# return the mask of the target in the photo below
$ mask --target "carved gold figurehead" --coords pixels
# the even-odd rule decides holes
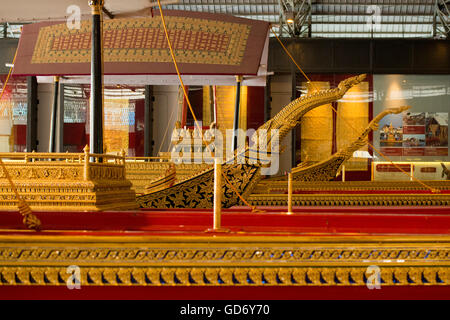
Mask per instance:
[[[294,100],[285,107],[274,117],[259,128],[252,137],[253,146],[246,145],[239,148],[231,159],[227,159],[223,166],[223,172],[229,181],[240,194],[245,198],[262,177],[260,171],[263,166],[269,166],[271,162],[257,161],[252,161],[252,149],[268,153],[272,156],[277,156],[276,152],[268,152],[267,150],[277,150],[277,144],[296,126],[303,115],[315,108],[342,98],[350,88],[364,80],[366,75],[352,77],[340,82],[337,88],[319,91],[302,96]],[[138,204],[144,208],[212,208],[213,202],[213,169],[211,168],[186,180],[175,183],[173,186],[137,197]],[[239,198],[227,183],[223,182],[222,187],[223,193],[222,206],[226,208],[240,203]],[[265,141],[265,145],[261,145],[260,141]]]

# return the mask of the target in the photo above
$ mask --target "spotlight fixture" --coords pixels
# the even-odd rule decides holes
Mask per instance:
[[[286,22],[290,24],[293,24],[294,22],[294,14],[291,10],[291,12],[287,12],[286,15]]]

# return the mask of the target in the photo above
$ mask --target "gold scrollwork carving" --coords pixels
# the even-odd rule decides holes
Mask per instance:
[[[115,237],[102,237],[97,240],[74,237],[29,238],[17,236],[2,236],[0,243],[0,285],[65,285],[70,275],[65,271],[68,266],[79,265],[81,273],[81,285],[127,285],[145,285],[166,286],[189,285],[195,286],[270,285],[358,286],[365,285],[369,277],[368,266],[379,266],[382,286],[402,285],[450,285],[450,240],[444,236],[389,237],[369,236],[363,239],[359,236],[336,240],[317,237],[309,239],[302,237],[298,239],[280,236],[269,238],[262,243],[260,237],[229,237],[219,239],[213,241],[208,237],[203,240],[190,241],[185,238],[167,240],[161,239],[156,240]]]
[[[400,198],[398,194],[355,194],[323,194],[315,193],[313,194],[292,194],[292,204],[296,206],[396,206],[400,205],[407,206],[446,206],[450,205],[450,194],[402,194]],[[283,194],[253,194],[248,197],[249,203],[254,206],[287,206],[287,196]]]
[[[104,286],[111,285],[115,286],[120,285],[154,285],[158,286],[165,285],[173,286],[180,285],[199,285],[228,286],[237,285],[241,286],[258,285],[287,285],[291,286],[300,285],[326,286],[351,285],[361,286],[366,284],[365,279],[367,279],[366,267],[284,267],[280,268],[236,267],[205,267],[201,268],[169,267],[160,268],[144,267],[93,267],[89,268],[81,268],[81,285],[99,285]],[[398,285],[450,285],[447,275],[449,267],[380,267],[381,275],[381,285],[387,286]],[[65,285],[70,275],[63,272],[61,267],[13,267],[9,266],[0,268],[1,284],[6,285]]]

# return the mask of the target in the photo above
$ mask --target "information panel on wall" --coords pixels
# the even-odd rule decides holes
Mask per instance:
[[[379,133],[380,135],[380,151],[384,154],[388,156],[448,156],[448,113],[440,112],[405,112],[401,114],[388,115],[380,121]]]
[[[374,147],[384,155],[374,152],[374,161],[417,162],[450,162],[448,127],[448,121],[450,110],[450,75],[417,75],[383,74],[381,75],[374,75],[373,106],[374,115],[388,109],[407,105],[410,108],[401,114],[389,115],[380,121],[379,129],[375,131],[373,135]]]

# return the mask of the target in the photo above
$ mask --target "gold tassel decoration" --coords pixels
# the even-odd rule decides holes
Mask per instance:
[[[10,176],[4,163],[0,157],[0,164],[4,172],[6,177],[10,184],[15,194],[18,201],[18,208],[23,217],[23,222],[26,227],[30,229],[33,229],[37,231],[41,230],[41,223],[39,219],[33,214],[31,209],[26,202],[22,199],[17,190]]]
[[[20,199],[18,205],[19,210],[23,217],[23,221],[24,225],[28,227],[29,229],[33,229],[37,231],[41,231],[41,223],[39,219],[34,215],[32,213],[31,209],[26,202],[22,199]]]

